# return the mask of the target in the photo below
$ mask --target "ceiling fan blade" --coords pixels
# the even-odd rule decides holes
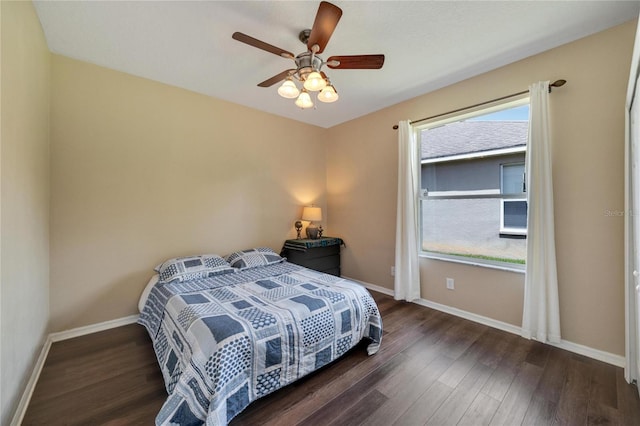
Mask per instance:
[[[376,55],[362,55],[340,56],[332,56],[327,59],[327,67],[334,69],[381,69],[384,63],[385,56],[381,54]]]
[[[269,87],[276,83],[280,82],[288,77],[296,71],[295,69],[290,69],[282,72],[258,84],[259,87]]]
[[[233,33],[232,38],[236,40],[257,48],[264,50],[282,57],[292,59],[295,57],[292,53],[257,39],[247,35],[239,32]]]
[[[312,29],[307,42],[307,46],[310,51],[313,51],[313,46],[317,44],[318,50],[314,53],[322,53],[338,23],[342,15],[342,10],[338,7],[325,1],[322,1],[319,6]]]

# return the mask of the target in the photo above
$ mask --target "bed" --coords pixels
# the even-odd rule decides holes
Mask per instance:
[[[375,354],[381,345],[382,323],[376,303],[364,287],[352,281],[308,269],[288,262],[268,248],[255,248],[234,253],[224,258],[213,254],[171,259],[156,267],[157,272],[141,296],[139,322],[148,330],[163,375],[168,397],[156,418],[156,425],[225,425],[252,402],[332,362],[364,339],[368,339],[367,353]]]

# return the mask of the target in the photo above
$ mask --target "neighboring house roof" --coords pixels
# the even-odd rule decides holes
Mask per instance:
[[[422,131],[422,159],[431,159],[456,155],[474,153],[521,146],[526,146],[528,135],[528,121],[461,121]]]

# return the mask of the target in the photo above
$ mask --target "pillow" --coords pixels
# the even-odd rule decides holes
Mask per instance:
[[[176,280],[183,282],[195,279],[199,279],[222,274],[236,272],[222,257],[214,254],[201,255],[177,258],[167,260],[155,268],[159,275],[159,283],[167,283],[171,281]]]
[[[232,267],[237,268],[241,270],[263,266],[279,263],[284,261],[286,259],[276,254],[272,249],[265,247],[259,247],[235,252],[227,256],[226,259]]]

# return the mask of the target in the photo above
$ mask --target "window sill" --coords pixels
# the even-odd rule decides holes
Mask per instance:
[[[426,252],[420,252],[418,257],[463,264],[480,267],[524,274],[525,272],[526,265],[512,264],[504,262],[467,258],[460,256],[437,254]]]
[[[514,239],[524,239],[528,238],[526,234],[521,234],[510,232],[505,232],[501,231],[499,234],[499,238]]]

